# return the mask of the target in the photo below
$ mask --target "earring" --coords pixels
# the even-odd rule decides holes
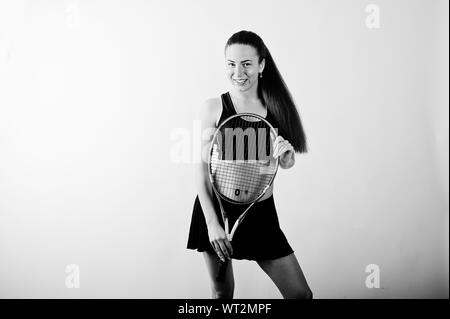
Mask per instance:
[[[259,73],[259,77],[262,78],[263,77],[262,73]]]

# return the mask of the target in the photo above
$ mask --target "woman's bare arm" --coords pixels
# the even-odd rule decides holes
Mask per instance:
[[[224,229],[220,224],[213,203],[213,197],[214,195],[209,181],[208,170],[208,154],[212,137],[214,133],[216,125],[216,121],[220,114],[222,108],[220,101],[214,99],[210,100],[207,100],[201,109],[199,115],[201,122],[202,131],[201,152],[201,163],[197,164],[196,171],[196,185],[199,199],[205,218],[208,229],[208,235],[211,244],[216,251],[221,260],[230,259],[233,251],[231,245],[226,236]]]

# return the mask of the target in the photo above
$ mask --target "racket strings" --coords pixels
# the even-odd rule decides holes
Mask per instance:
[[[268,159],[272,153],[271,151],[270,128],[267,124],[254,117],[248,116],[241,117],[237,117],[227,123],[220,129],[220,136],[218,136],[218,141],[222,150],[222,159],[227,160],[261,160]]]
[[[270,182],[275,169],[273,166],[268,170],[266,164],[255,163],[247,164],[249,163],[238,164],[217,160],[211,163],[213,173],[215,176],[216,184],[219,188],[221,193],[227,197],[231,197],[235,196],[242,191],[249,198],[255,198],[264,191],[266,187]]]
[[[251,116],[243,116],[234,118],[221,127],[220,133],[214,138],[210,161],[210,171],[213,183],[217,191],[226,198],[232,201],[243,203],[248,203],[253,201],[263,194],[273,179],[277,168],[275,160],[270,158],[271,152],[270,126],[258,118]]]

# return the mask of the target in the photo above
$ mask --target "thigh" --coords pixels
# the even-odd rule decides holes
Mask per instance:
[[[233,298],[234,290],[234,278],[233,274],[232,261],[230,260],[227,267],[225,278],[224,282],[217,282],[216,278],[219,268],[219,263],[220,259],[215,253],[207,252],[203,252],[203,254],[207,267],[210,279],[213,298],[225,299],[229,299]]]
[[[312,293],[308,285],[305,277],[294,253],[287,256],[272,260],[266,260],[258,261],[259,265],[272,280],[280,291],[284,298],[288,299],[295,298],[304,298],[308,299],[312,298]]]

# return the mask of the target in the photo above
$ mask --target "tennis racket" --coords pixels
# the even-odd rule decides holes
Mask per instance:
[[[273,158],[273,143],[278,133],[267,120],[260,116],[252,113],[241,113],[232,116],[225,120],[217,129],[212,139],[209,154],[209,176],[212,188],[217,198],[224,224],[224,229],[227,239],[231,242],[238,227],[242,222],[251,208],[265,193],[271,185],[278,170],[278,158]],[[222,201],[245,206],[244,210],[236,220],[230,231],[229,216],[224,209]],[[216,277],[216,281],[223,281],[225,277],[228,261],[223,262],[219,260],[219,269]]]

